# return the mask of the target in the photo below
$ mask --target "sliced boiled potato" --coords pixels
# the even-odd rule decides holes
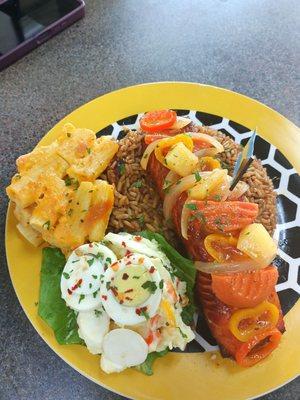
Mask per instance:
[[[142,336],[135,331],[123,328],[119,328],[111,331],[105,335],[103,342],[103,350],[104,360],[107,360],[116,365],[120,369],[131,367],[138,365],[142,363],[146,360],[148,353],[148,347],[145,341]],[[108,372],[118,372],[116,371],[110,371]],[[101,366],[103,367],[103,363]]]
[[[194,187],[189,190],[189,198],[196,200],[203,200],[209,197],[210,194],[214,192],[216,188],[222,185],[225,180],[226,182],[227,176],[227,169],[214,169],[210,174],[200,179],[200,180]]]
[[[198,163],[198,158],[181,142],[179,142],[170,149],[165,157],[165,165],[172,171],[183,177],[191,174],[196,167]]]
[[[255,261],[259,264],[263,266],[268,266],[272,262],[275,257],[277,253],[277,249],[276,245],[271,237],[263,225],[258,223],[253,223],[244,228],[241,232],[238,239],[237,246],[238,249],[246,254]]]
[[[102,350],[102,344],[104,336],[108,333],[109,329],[110,319],[109,317],[101,306],[91,311],[79,311],[77,318],[78,328],[79,326],[78,333],[79,335],[85,342],[89,351],[93,354],[101,354]]]

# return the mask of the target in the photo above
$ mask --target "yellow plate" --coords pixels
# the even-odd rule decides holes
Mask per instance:
[[[6,234],[6,249],[10,275],[18,298],[27,316],[39,334],[56,353],[70,365],[85,376],[97,383],[113,391],[135,399],[183,399],[236,400],[252,398],[279,387],[296,376],[300,370],[300,302],[298,301],[285,318],[287,330],[278,349],[265,361],[249,369],[243,369],[232,361],[223,359],[217,354],[216,359],[211,359],[211,353],[171,353],[156,362],[154,376],[148,377],[133,370],[128,370],[120,374],[107,375],[100,371],[99,357],[89,354],[84,346],[61,346],[57,344],[52,331],[38,316],[35,304],[38,300],[40,263],[42,250],[34,248],[21,238],[16,229],[16,223],[10,206],[7,215]],[[56,138],[62,125],[68,121],[80,127],[85,127],[98,131],[113,122],[128,116],[152,109],[167,108],[197,110],[226,117],[248,127],[259,127],[260,135],[273,144],[289,159],[299,173],[300,161],[299,155],[300,139],[299,131],[295,125],[273,110],[258,102],[242,95],[216,87],[190,83],[164,82],[130,87],[116,91],[95,99],[74,111],[61,121],[41,140],[40,144],[48,144]]]

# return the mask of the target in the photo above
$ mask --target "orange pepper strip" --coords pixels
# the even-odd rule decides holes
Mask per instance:
[[[254,336],[247,342],[242,344],[236,353],[235,357],[238,364],[244,367],[251,367],[265,358],[278,346],[282,335],[278,329],[274,328],[273,329],[264,331]],[[265,339],[267,341],[264,343]]]
[[[278,321],[279,315],[279,311],[277,307],[273,304],[267,301],[264,301],[257,306],[253,308],[247,308],[238,310],[233,313],[230,319],[229,324],[229,328],[233,335],[239,340],[243,342],[247,342],[259,332],[275,327]],[[244,320],[249,320],[252,322],[250,324],[246,324],[245,328],[241,328],[240,325]],[[267,312],[268,313],[266,319],[261,319],[262,315]]]
[[[199,161],[200,170],[203,171],[211,171],[217,168],[221,168],[221,165],[219,161],[210,156],[203,156],[205,157],[201,157]]]

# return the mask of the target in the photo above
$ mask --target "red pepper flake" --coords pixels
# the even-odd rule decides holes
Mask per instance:
[[[72,293],[72,292],[68,287],[67,291],[70,296]]]
[[[125,256],[128,257],[132,255],[132,252],[128,250],[127,249]]]
[[[147,306],[143,306],[145,307],[137,308],[136,307],[136,311],[135,311],[137,315],[141,315],[142,312],[146,312],[147,310]]]
[[[135,236],[134,240],[135,238],[135,241],[141,241],[142,239],[142,237],[140,236]]]
[[[123,247],[126,247],[126,244],[123,240],[121,244]]]
[[[130,276],[126,273],[125,272],[122,276],[123,281],[124,280],[127,280],[129,277]]]
[[[124,265],[131,265],[132,264],[131,261],[129,261]]]
[[[114,287],[110,287],[111,290],[115,297],[119,296],[118,295],[117,289]]]
[[[129,301],[130,301],[134,300],[131,298],[126,296],[125,299]]]
[[[82,279],[79,279],[77,283],[72,287],[71,288],[72,291],[76,290],[77,288],[81,286],[82,282]]]
[[[89,243],[89,247],[92,248],[93,247],[92,243]]]
[[[155,272],[155,267],[153,266],[151,266],[149,270],[149,271],[151,274]]]
[[[107,296],[105,295],[100,296],[102,297],[102,299],[106,301],[107,300]]]
[[[129,289],[124,292],[124,293],[128,293],[133,292],[133,289]]]

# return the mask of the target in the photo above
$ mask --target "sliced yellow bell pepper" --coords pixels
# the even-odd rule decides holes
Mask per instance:
[[[279,311],[277,307],[273,304],[267,301],[264,301],[257,306],[253,308],[247,308],[238,310],[234,312],[230,319],[229,324],[229,328],[232,333],[236,338],[242,342],[246,342],[252,338],[253,336],[266,329],[269,329],[276,326],[279,316]],[[263,318],[260,318],[265,312],[268,315]],[[246,322],[243,327],[241,327],[243,321]],[[245,321],[249,319],[249,323]]]
[[[234,251],[239,252],[236,248],[237,242],[238,239],[232,236],[221,234],[215,233],[217,234],[211,234],[205,237],[204,241],[204,245],[207,252],[218,262],[222,263],[227,261],[234,256]]]
[[[169,149],[176,144],[180,142],[183,143],[191,152],[193,149],[193,141],[191,137],[189,135],[185,134],[178,134],[178,135],[160,140],[155,149],[155,155],[159,162],[166,166],[165,157],[166,154]]]

